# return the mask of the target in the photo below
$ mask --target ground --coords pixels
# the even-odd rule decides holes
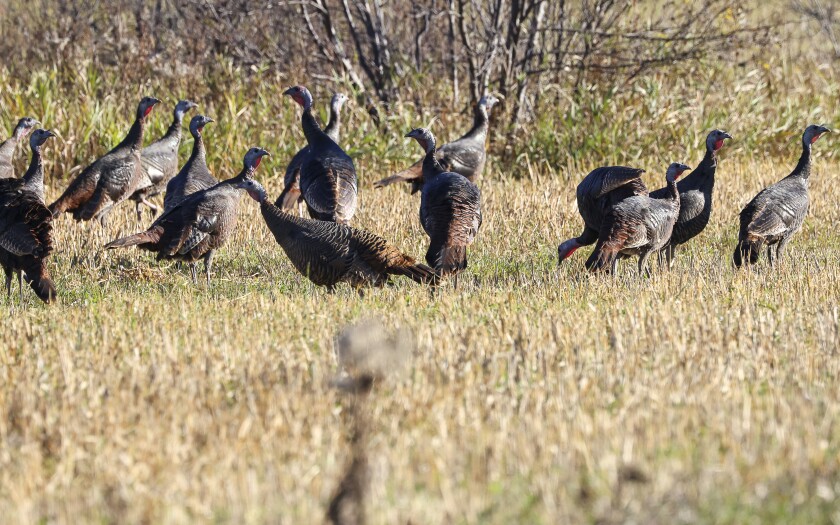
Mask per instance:
[[[508,178],[492,161],[481,183],[485,218],[457,291],[448,285],[435,294],[405,279],[361,297],[347,287],[329,295],[297,274],[266,228],[253,201],[244,199],[237,232],[217,257],[212,285],[192,285],[188,271],[136,250],[102,251],[105,241],[139,229],[131,205],[117,210],[109,226],[77,225],[65,216],[55,223],[57,250],[50,263],[61,298],[56,306],[42,306],[27,289],[23,306],[5,304],[0,334],[0,512],[10,522],[319,523],[350,459],[348,397],[330,385],[341,373],[335,350],[336,334],[348,324],[372,319],[409,342],[411,358],[402,371],[376,381],[364,405],[370,484],[364,499],[370,523],[840,523],[839,361],[838,291],[840,287],[836,161],[815,158],[810,215],[779,270],[734,271],[730,261],[737,233],[737,212],[754,193],[791,170],[799,153],[793,134],[788,152],[777,159],[746,158],[739,148],[725,148],[719,167],[713,218],[707,231],[680,251],[673,270],[642,278],[626,263],[616,279],[585,274],[585,248],[557,268],[556,244],[581,230],[573,191],[584,169],[535,169],[522,179]],[[427,241],[417,221],[418,199],[402,187],[370,188],[383,173],[362,159],[359,223],[421,259]],[[261,166],[271,195],[278,194],[284,160],[277,158]],[[640,160],[651,188],[663,184],[665,165]],[[699,144],[671,159],[697,164],[702,155]]]

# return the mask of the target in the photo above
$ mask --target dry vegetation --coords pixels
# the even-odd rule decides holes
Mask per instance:
[[[486,217],[458,291],[447,287],[434,295],[408,281],[360,297],[346,288],[329,295],[296,273],[265,227],[253,202],[245,201],[236,234],[216,258],[213,286],[193,286],[188,271],[133,250],[102,252],[103,242],[140,227],[128,205],[105,228],[58,219],[51,267],[61,296],[58,305],[46,307],[27,291],[22,308],[2,300],[6,315],[0,329],[0,514],[7,523],[311,523],[321,521],[354,453],[350,441],[363,420],[367,488],[363,502],[369,523],[763,523],[826,524],[840,522],[840,358],[838,140],[830,135],[817,143],[810,217],[787,251],[791,256],[778,271],[735,272],[729,263],[737,228],[737,212],[760,188],[790,171],[798,155],[798,137],[808,122],[839,123],[837,62],[801,42],[812,26],[796,23],[759,59],[746,63],[696,62],[680,75],[654,71],[621,88],[595,80],[578,100],[567,99],[535,120],[507,162],[492,157],[481,183]],[[157,78],[138,86],[118,82],[114,70],[97,62],[72,62],[23,72],[0,68],[0,128],[8,131],[14,118],[31,113],[61,135],[45,149],[52,199],[76,168],[120,139],[140,93],[154,94],[171,103],[188,95],[218,122],[206,128],[211,167],[220,177],[234,174],[248,145],[262,145],[276,155],[260,167],[259,177],[273,195],[279,193],[285,162],[303,141],[295,110],[278,93],[294,80],[287,72],[224,63],[207,79]],[[648,185],[659,187],[668,161],[699,162],[702,138],[711,127],[723,127],[737,138],[721,153],[713,219],[707,231],[680,254],[673,271],[641,280],[627,264],[617,279],[586,276],[581,252],[557,269],[556,243],[580,231],[573,188],[589,167],[619,162],[645,166]],[[435,116],[400,101],[384,116],[389,134],[378,134],[362,106],[351,106],[345,142],[357,161],[361,186],[358,224],[382,235],[413,255],[423,255],[426,241],[417,220],[418,200],[401,187],[374,191],[370,184],[419,154],[398,133]],[[390,332],[410,333],[411,358],[401,373],[376,381],[365,403],[355,403],[333,385],[341,374],[335,337],[346,324],[376,319]],[[439,136],[453,137],[466,126],[467,115],[449,109],[434,126]],[[169,125],[169,108],[163,107],[150,136]],[[320,101],[334,84],[320,84]]]

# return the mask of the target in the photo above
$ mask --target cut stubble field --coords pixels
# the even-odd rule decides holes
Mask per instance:
[[[507,179],[491,162],[481,182],[484,222],[457,290],[447,285],[436,293],[403,279],[360,296],[345,286],[332,294],[316,288],[295,271],[262,222],[256,203],[244,197],[235,234],[217,256],[212,285],[192,285],[188,271],[137,250],[103,252],[103,243],[140,228],[129,205],[116,210],[108,226],[75,224],[65,216],[55,222],[56,252],[49,263],[61,296],[56,306],[43,307],[27,289],[23,308],[6,304],[7,317],[0,326],[0,513],[8,522],[307,523],[320,521],[350,458],[346,398],[330,384],[341,373],[335,351],[336,334],[346,325],[370,319],[411,335],[412,358],[402,372],[376,382],[365,406],[370,486],[364,500],[371,523],[837,523],[840,519],[840,454],[838,384],[840,257],[837,163],[817,155],[811,180],[812,210],[781,267],[771,271],[763,262],[750,272],[732,269],[738,211],[761,187],[786,175],[799,153],[792,138],[789,160],[739,160],[736,150],[725,150],[719,163],[713,217],[708,229],[679,253],[673,270],[639,278],[633,263],[623,262],[616,278],[586,274],[584,249],[557,267],[557,242],[581,232],[573,191],[584,171],[534,169],[522,180]],[[361,184],[358,223],[421,259],[427,241],[417,219],[418,199],[399,186],[374,191],[369,185],[383,174],[365,159],[357,161]],[[261,166],[270,195],[280,192],[280,158]],[[664,166],[642,165],[649,188],[664,185]],[[693,166],[702,155],[694,149],[675,159]]]

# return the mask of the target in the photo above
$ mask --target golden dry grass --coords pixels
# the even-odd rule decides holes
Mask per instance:
[[[331,295],[313,287],[293,269],[261,221],[254,202],[244,199],[238,232],[217,258],[213,286],[192,286],[187,272],[135,250],[104,252],[98,248],[108,239],[137,228],[130,206],[119,210],[108,227],[56,222],[57,252],[50,263],[62,298],[55,307],[42,307],[28,290],[23,309],[9,307],[0,334],[0,513],[8,523],[150,522],[157,523],[308,523],[321,521],[349,457],[342,396],[329,384],[339,373],[333,342],[342,325],[369,318],[413,334],[414,355],[403,374],[377,383],[369,403],[368,456],[371,480],[366,502],[370,523],[836,523],[840,518],[840,441],[837,436],[840,329],[837,301],[840,288],[836,162],[816,158],[811,216],[788,250],[791,256],[779,271],[735,272],[730,266],[738,210],[762,185],[787,173],[798,154],[793,136],[789,156],[782,161],[743,161],[734,147],[725,151],[719,169],[715,211],[710,229],[682,252],[673,271],[642,280],[625,264],[618,279],[585,276],[582,252],[559,270],[555,263],[557,241],[579,233],[573,187],[581,173],[538,172],[520,181],[505,179],[493,165],[481,184],[486,218],[459,289],[446,288],[435,296],[409,281],[359,297],[346,287]],[[370,189],[377,175],[370,161],[360,161],[361,203],[358,224],[378,232],[412,254],[424,254],[425,240],[416,218],[418,201],[401,188]],[[271,194],[278,193],[280,159],[261,168]],[[663,167],[649,164],[648,183],[659,187]],[[680,160],[697,163],[699,150],[681,153]]]
[[[787,174],[796,162],[800,133],[809,122],[838,123],[840,87],[834,67],[812,44],[812,27],[803,24],[757,61],[734,65],[708,62],[646,76],[627,86],[591,85],[578,101],[555,85],[562,103],[527,125],[509,162],[500,161],[502,129],[492,133],[493,154],[482,182],[484,222],[458,290],[446,287],[435,295],[404,279],[360,297],[346,287],[329,295],[296,273],[263,224],[254,202],[244,199],[237,233],[217,256],[212,287],[192,285],[188,271],[136,250],[102,252],[104,242],[139,228],[129,204],[116,211],[108,227],[74,224],[67,216],[54,223],[57,249],[49,263],[61,296],[57,305],[45,307],[27,289],[23,308],[1,301],[6,316],[0,331],[0,523],[319,523],[351,457],[352,401],[332,386],[340,372],[335,337],[346,325],[373,318],[392,333],[410,333],[411,360],[401,372],[378,382],[361,408],[370,481],[365,502],[369,523],[593,523],[840,524],[840,388],[840,336],[839,141],[830,135],[815,146],[811,213],[781,269],[737,272],[730,267],[739,210],[759,189]],[[122,138],[136,99],[148,92],[166,100],[146,141],[164,130],[175,97],[192,97],[217,122],[206,129],[211,168],[222,178],[235,173],[248,146],[263,145],[274,154],[257,176],[277,196],[286,162],[303,140],[295,108],[277,94],[297,77],[234,68],[215,79],[157,79],[142,86],[126,85],[114,69],[70,63],[15,79],[0,66],[0,128],[7,131],[14,118],[31,113],[60,134],[45,149],[52,199],[76,170]],[[644,280],[626,263],[616,279],[587,276],[583,249],[558,269],[557,243],[581,231],[573,191],[580,178],[594,166],[621,163],[645,167],[648,186],[660,187],[669,161],[697,164],[704,133],[718,126],[737,137],[721,154],[712,223],[680,254],[673,270]],[[361,107],[349,105],[345,141],[358,166],[361,192],[358,222],[420,258],[427,242],[417,220],[418,200],[401,187],[375,191],[371,184],[417,156],[418,148],[399,137],[434,116],[397,104],[386,120],[390,132],[377,135]],[[443,113],[433,129],[441,138],[457,136],[464,128],[465,114]],[[322,106],[327,86],[309,82]],[[432,108],[438,91],[417,94]]]

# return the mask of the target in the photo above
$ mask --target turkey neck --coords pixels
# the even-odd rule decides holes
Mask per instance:
[[[241,181],[252,176],[256,171],[257,167],[253,166],[245,166],[240,173],[236,176],[230,179],[224,181],[220,184],[228,184],[228,185],[240,182]]]
[[[16,129],[12,136],[5,141],[0,142],[0,158],[11,157],[17,145],[19,139],[17,130]]]
[[[32,148],[32,157],[28,168],[22,179],[24,188],[37,194],[42,202],[44,197],[44,173],[41,152],[41,146],[36,146]]]
[[[668,194],[667,201],[673,204],[676,203],[677,207],[679,204],[679,192],[676,179],[667,181]]]
[[[266,217],[270,216],[273,219],[269,225],[271,232],[276,236],[280,236],[285,237],[291,233],[295,228],[299,226],[298,221],[300,220],[298,217],[279,208],[265,198],[260,201],[261,210]]]
[[[193,134],[194,142],[190,158],[190,161],[194,161],[197,159],[203,161],[206,166],[206,151],[203,139],[202,132],[197,133]]]
[[[168,128],[164,136],[164,139],[176,139],[180,142],[181,136],[181,131],[183,120],[183,115],[176,112],[174,115],[172,124]]]
[[[128,147],[134,150],[140,150],[142,147],[144,127],[145,127],[145,117],[137,117],[131,127],[126,137],[115,149]]]
[[[334,106],[331,106],[331,110],[330,117],[329,121],[324,131],[333,141],[337,142],[339,136],[340,130],[341,121],[340,114],[340,109]]]
[[[470,131],[467,133],[466,137],[474,137],[483,139],[486,135],[489,120],[486,106],[479,104],[474,108],[474,124]]]
[[[304,110],[301,118],[303,131],[309,145],[311,146],[323,140],[326,136],[313,116],[311,108]]]
[[[706,177],[714,178],[716,166],[716,154],[715,149],[707,148],[706,152],[698,167],[695,171],[700,174]]]
[[[439,174],[445,171],[445,170],[437,159],[435,149],[436,149],[433,143],[424,157],[422,167],[424,182],[428,182]]]
[[[714,182],[716,167],[716,152],[711,148],[707,148],[705,155],[695,170],[683,179],[682,186],[684,190],[691,189],[703,189],[708,188],[710,191]]]
[[[801,178],[807,181],[810,175],[811,161],[811,144],[803,140],[803,151],[797,164],[793,171],[788,177],[797,178]]]

